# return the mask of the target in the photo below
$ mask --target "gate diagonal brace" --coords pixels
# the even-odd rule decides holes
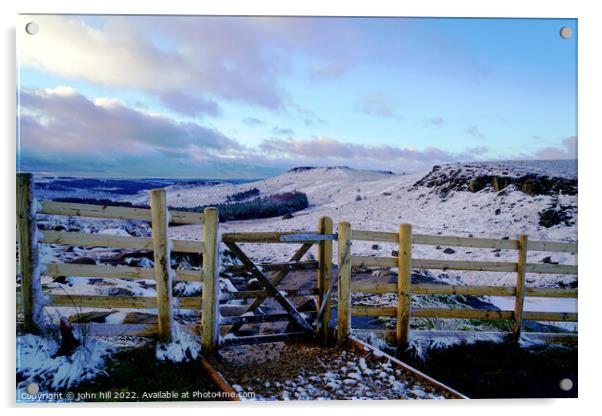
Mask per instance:
[[[249,268],[252,275],[258,279],[263,284],[266,289],[274,298],[291,316],[296,324],[301,328],[315,336],[315,333],[313,328],[297,310],[294,305],[289,302],[276,288],[270,281],[255,265],[235,243],[227,242],[229,243],[225,243],[230,250]]]
[[[301,259],[313,245],[312,243],[305,243],[300,247],[294,255],[290,258],[289,262],[299,262]],[[267,296],[260,296],[253,301],[244,311],[243,314],[254,311],[255,310],[262,305],[262,304],[267,298]],[[286,269],[288,270],[283,270],[277,273],[271,282],[275,286],[279,284],[289,273],[290,269]],[[242,326],[241,324],[236,324],[228,328],[226,326],[220,336],[225,336],[228,332],[235,331],[239,330]]]

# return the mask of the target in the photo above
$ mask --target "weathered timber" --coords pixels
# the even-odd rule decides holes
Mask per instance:
[[[201,342],[203,351],[209,353],[215,352],[217,348],[219,337],[218,320],[219,322],[219,276],[217,268],[218,260],[217,244],[218,224],[219,224],[217,208],[205,208],[204,213],[204,225],[203,238],[205,246],[205,252],[203,256],[203,264],[202,315],[201,317],[203,330]]]

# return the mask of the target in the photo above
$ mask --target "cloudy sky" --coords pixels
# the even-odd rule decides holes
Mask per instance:
[[[433,164],[457,161],[507,159],[563,159],[576,157],[576,36],[567,40],[559,36],[560,27],[568,26],[577,32],[575,20],[336,18],[101,16],[21,16],[17,27],[19,100],[18,163],[19,170],[53,174],[89,176],[244,178],[267,177],[299,165],[337,165],[408,172],[429,169]],[[23,27],[33,20],[39,24],[39,33],[27,35]]]

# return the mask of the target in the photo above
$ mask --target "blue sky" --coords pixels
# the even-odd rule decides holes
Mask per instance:
[[[412,172],[428,169],[434,164],[474,160],[517,159],[563,159],[576,157],[576,101],[577,21],[572,19],[316,18],[73,16],[23,16],[19,24],[19,169],[38,173],[96,176],[266,177],[298,165],[346,165],[358,168]],[[23,26],[33,20],[41,26],[37,35],[26,35]],[[559,37],[560,27],[572,27],[574,36],[569,40]]]

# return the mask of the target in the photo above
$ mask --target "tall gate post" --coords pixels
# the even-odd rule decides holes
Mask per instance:
[[[401,224],[399,230],[398,278],[397,287],[398,302],[397,307],[397,315],[396,338],[399,349],[405,349],[408,345],[411,309],[410,311],[411,264],[412,250],[412,226],[409,224]]]
[[[172,298],[172,292],[173,274],[171,269],[168,228],[168,215],[165,189],[155,189],[150,191],[150,200],[152,227],[152,237],[154,257],[154,272],[156,283],[156,290],[158,314],[158,334],[160,342],[168,342],[171,340]]]
[[[347,222],[340,222],[338,226],[338,265],[339,269],[338,276],[338,304],[337,341],[339,345],[344,344],[347,340],[350,331],[351,309],[351,225]]]
[[[328,334],[329,336],[328,326],[331,314],[331,302],[329,293],[332,286],[332,268],[333,246],[332,240],[325,240],[318,243],[318,277],[317,281],[318,289],[318,305],[322,305],[325,300],[326,302],[321,321],[320,336],[324,345],[328,344]],[[318,226],[319,233],[324,234],[333,234],[333,223],[331,217],[321,217]],[[328,299],[324,298],[328,295]]]
[[[519,247],[517,267],[517,278],[515,298],[514,320],[512,330],[512,337],[513,341],[518,342],[520,338],[521,329],[523,317],[523,313],[525,290],[525,281],[528,243],[528,239],[527,235],[520,235],[519,240]]]
[[[218,243],[217,239],[218,227],[218,209],[210,207],[204,209],[204,223],[203,236],[205,250],[203,254],[202,274],[203,278],[202,289],[202,309],[201,314],[202,332],[201,343],[203,352],[211,353],[216,351],[219,340],[219,302],[220,294],[219,290],[218,259]]]
[[[38,301],[41,288],[37,238],[36,213],[34,208],[33,177],[31,173],[17,173],[16,180],[16,198],[17,234],[19,245],[19,271],[21,278],[21,290],[25,329],[26,332],[37,332],[41,323],[42,306]]]

